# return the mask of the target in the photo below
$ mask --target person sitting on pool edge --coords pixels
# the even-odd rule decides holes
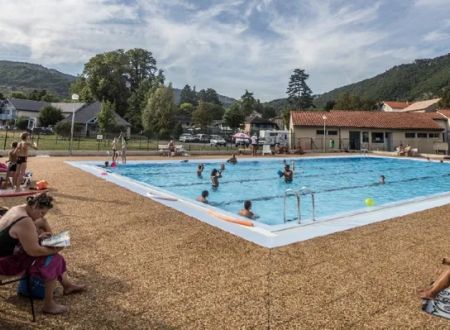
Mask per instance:
[[[285,182],[288,183],[292,182],[293,180],[293,172],[290,168],[290,166],[286,164],[284,168],[284,172],[279,171],[281,172],[280,177],[284,176]]]
[[[441,273],[437,280],[432,283],[430,287],[423,289],[418,290],[419,297],[422,299],[428,299],[426,300],[434,299],[439,293],[440,292],[450,286],[450,269],[446,269]],[[442,264],[445,265],[450,265],[450,258],[443,258],[442,260]]]
[[[210,176],[212,187],[214,188],[218,188],[219,184],[219,180],[218,179],[222,177],[221,174],[221,172],[214,168],[211,173],[211,178]]]
[[[244,203],[244,207],[243,209],[239,211],[239,215],[246,217],[250,219],[254,219],[255,218],[255,214],[251,211],[252,204],[250,200],[246,200]]]
[[[209,196],[209,192],[207,190],[203,190],[205,191],[202,191],[201,195],[196,198],[196,200],[203,203],[208,204],[208,202],[207,197]]]
[[[235,164],[237,163],[237,159],[235,154],[233,152],[231,159],[230,157],[227,161],[227,163]]]
[[[202,173],[204,169],[204,164],[202,163],[200,163],[197,168],[197,176],[201,177],[202,175]]]

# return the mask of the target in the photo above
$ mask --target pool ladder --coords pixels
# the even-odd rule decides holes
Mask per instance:
[[[285,191],[284,202],[284,223],[288,222],[286,209],[287,205],[287,198],[290,196],[296,196],[297,212],[297,220],[300,225],[301,221],[301,196],[310,195],[311,195],[312,207],[312,220],[315,221],[315,192],[310,189],[306,187],[302,187],[300,190],[288,189]]]

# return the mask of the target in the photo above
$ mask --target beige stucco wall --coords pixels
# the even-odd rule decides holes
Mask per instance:
[[[324,140],[323,134],[317,134],[317,130],[323,130],[323,126],[311,127],[302,127],[296,126],[293,128],[291,124],[291,131],[290,148],[298,148],[300,145],[303,150],[329,151],[334,150],[344,150],[349,148],[350,139],[350,131],[360,132],[360,148],[372,150],[377,150],[394,151],[396,146],[401,144],[405,145],[409,144],[412,148],[418,148],[419,152],[426,153],[433,153],[433,144],[436,142],[442,142],[442,132],[432,131],[408,130],[376,129],[357,129],[326,127],[327,135]],[[377,143],[372,140],[372,132],[384,133],[384,143]],[[406,138],[404,134],[408,132],[416,133],[416,138]],[[368,142],[363,142],[363,136],[362,132],[368,132],[369,138]],[[417,137],[418,133],[426,133],[428,137]],[[391,142],[389,147],[388,139],[386,133],[391,134]],[[429,137],[429,133],[438,133],[438,137]],[[336,131],[338,135],[328,135],[332,131]]]

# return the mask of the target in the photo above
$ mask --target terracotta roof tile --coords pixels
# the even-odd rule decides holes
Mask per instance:
[[[407,102],[388,101],[384,101],[383,103],[388,105],[389,106],[393,109],[403,109],[409,106],[410,104]]]
[[[446,117],[446,118],[450,118],[450,109],[441,109],[436,112],[439,113]]]
[[[323,116],[326,115],[326,125],[329,127],[341,127],[364,128],[397,129],[443,130],[433,119],[432,114],[422,113],[381,112],[365,111],[349,111],[338,110],[330,112],[316,111],[291,111],[293,125],[304,126],[310,126],[321,127],[324,123]]]

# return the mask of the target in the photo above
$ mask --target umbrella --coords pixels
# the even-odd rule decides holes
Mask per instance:
[[[241,132],[239,132],[235,134],[234,133],[233,138],[248,139],[250,138],[249,135],[246,134]]]

